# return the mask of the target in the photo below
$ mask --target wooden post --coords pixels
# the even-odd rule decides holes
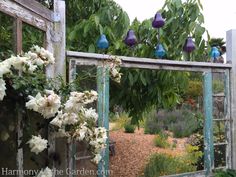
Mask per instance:
[[[231,105],[231,121],[232,119],[231,128],[232,142],[231,149],[231,154],[232,164],[231,168],[236,170],[236,30],[234,29],[235,30],[231,30],[227,31],[226,38],[226,42],[227,54],[226,52],[227,59],[227,63],[231,63],[232,64],[232,68],[230,71],[230,83],[231,101],[230,99]]]
[[[16,164],[17,170],[22,171],[23,171],[24,168],[23,167],[24,160],[23,159],[23,151],[22,144],[23,132],[23,128],[22,113],[19,105],[17,103],[17,147]],[[23,177],[23,174],[19,174],[18,177]]]
[[[55,0],[54,3],[54,18],[53,33],[52,40],[53,44],[53,48],[56,60],[54,71],[55,71],[55,75],[61,75],[65,80],[66,68],[65,56],[66,40],[66,34],[65,15],[65,1],[63,0]]]
[[[231,124],[230,107],[230,83],[229,81],[230,77],[229,70],[226,70],[224,74],[224,90],[225,94],[224,105],[224,118],[226,119],[225,124],[225,132],[227,144],[226,151],[226,168],[230,168],[232,167],[231,162],[232,162],[231,151],[232,153],[231,146],[231,139],[232,141],[231,132]]]
[[[205,117],[204,128],[204,167],[206,171],[206,175],[209,175],[214,167],[214,155],[213,136],[213,109],[212,90],[212,74],[211,69],[209,72],[205,72],[204,75],[204,113]]]
[[[98,121],[98,125],[102,127],[105,127],[108,131],[109,129],[109,71],[107,67],[102,66],[98,66],[97,73],[97,81],[98,101],[98,117],[99,115]],[[109,140],[107,140],[106,147],[104,151],[102,153],[102,159],[99,164],[98,167],[98,177],[107,177],[109,176],[108,172],[109,168]]]
[[[13,27],[14,33],[13,31],[14,35],[13,40],[14,44],[13,42],[14,50],[15,54],[20,54],[22,50],[22,23],[21,19],[17,18],[15,20],[14,18]]]

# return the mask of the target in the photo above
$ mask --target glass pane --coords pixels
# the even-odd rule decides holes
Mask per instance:
[[[16,155],[17,149],[16,138],[16,115],[17,115],[15,110],[16,106],[14,102],[13,103],[11,98],[10,100],[10,96],[6,97],[5,97],[3,101],[0,101],[0,150],[1,153],[0,158],[0,167],[2,168],[6,168],[14,170],[16,169]],[[6,94],[10,95],[10,92]]]
[[[214,141],[215,143],[219,143],[226,142],[226,136],[224,135],[226,135],[225,131],[226,133],[225,121],[214,121],[213,126],[213,133]]]
[[[76,148],[75,163],[76,167],[75,167],[78,173],[76,175],[77,177],[81,177],[85,175],[89,177],[96,177],[97,167],[97,165],[91,162],[91,155],[92,155],[88,149],[88,144],[81,142],[77,142],[76,144]],[[75,82],[76,90],[78,91],[93,90],[97,90],[96,78],[97,76],[97,67],[95,66],[88,66],[85,65],[81,66],[77,66],[76,69],[76,77]],[[95,101],[91,106],[96,109],[97,105]]]
[[[216,94],[224,94],[224,73],[213,73],[213,93]]]
[[[45,33],[42,31],[32,26],[25,23],[23,23],[23,32],[22,30],[23,36],[23,42],[22,47],[23,45],[23,51],[25,52],[29,51],[29,50],[33,45],[37,45],[41,47],[45,47],[44,46]]]
[[[223,96],[214,96],[213,99],[213,118],[216,119],[222,119],[226,118],[224,116],[224,107],[225,97]]]
[[[23,133],[23,142],[28,142],[31,138],[32,135],[36,136],[41,135],[42,137],[47,139],[47,131],[45,128],[45,127],[47,120],[43,118],[40,114],[32,111],[27,110],[27,114],[25,115],[24,120],[25,127]],[[48,160],[47,155],[47,151],[40,152],[40,155],[36,155],[35,153],[31,152],[30,147],[29,149],[29,144],[24,143],[23,149],[24,165],[24,170],[37,170],[45,167],[45,165],[50,166]],[[30,125],[30,129],[29,126],[26,125]]]
[[[0,60],[3,60],[9,57],[10,57],[13,52],[13,18],[1,12],[0,13],[0,25],[1,23],[0,30]]]
[[[226,145],[220,145],[213,147],[215,148],[214,150],[215,164],[215,168],[219,167],[223,167],[226,166]]]

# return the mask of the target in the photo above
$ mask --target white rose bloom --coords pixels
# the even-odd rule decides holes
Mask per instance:
[[[76,140],[82,141],[82,140],[86,139],[87,136],[87,139],[90,133],[90,131],[88,127],[87,128],[87,123],[86,122],[82,124],[81,124],[78,129],[77,128],[73,136],[74,138],[75,136]]]
[[[60,128],[61,128],[61,127],[63,123],[63,115],[62,111],[59,111],[58,114],[50,123],[51,124]]]
[[[26,103],[26,106],[27,108],[35,111],[43,115],[43,117],[47,119],[53,117],[58,111],[61,105],[60,97],[57,95],[52,91],[45,91],[50,95],[44,95],[44,97],[43,98],[39,92],[36,96],[36,97],[29,96],[30,100]]]
[[[4,80],[0,78],[0,101],[3,100],[3,99],[6,94],[6,91],[5,93],[6,89],[6,84]]]
[[[98,95],[96,91],[92,90],[90,92],[88,91],[84,91],[85,96],[84,100],[84,104],[88,104],[94,102],[96,100],[97,100]]]
[[[82,101],[83,102],[84,93],[80,92],[71,92],[70,95],[69,99],[65,104],[65,110],[68,112],[79,112],[83,105]]]
[[[35,45],[31,48],[31,50],[37,52],[35,53],[40,53],[41,49],[39,46]]]
[[[38,58],[38,57],[37,53],[29,51],[29,52],[26,53],[25,56],[31,58],[29,59],[34,60]]]
[[[47,167],[45,169],[40,171],[38,175],[35,177],[52,177],[53,175],[53,173],[51,169]]]
[[[78,117],[78,115],[74,113],[64,113],[63,116],[63,125],[72,125],[76,124],[79,120]]]
[[[23,70],[24,72],[29,71],[29,73],[33,73],[37,68],[37,65],[34,65],[31,61],[27,61],[25,64],[29,67],[26,69],[26,67],[23,67]],[[27,69],[28,69],[28,70],[27,71]]]
[[[116,77],[119,73],[116,68],[111,68],[110,72],[112,77]]]
[[[28,58],[26,57],[22,57],[16,56],[18,57],[12,57],[11,60],[11,65],[17,70],[22,71],[23,70],[23,66],[26,62],[27,63]]]
[[[40,65],[44,64],[45,66],[49,64],[53,64],[55,63],[55,59],[52,53],[46,50],[45,49],[38,46],[33,46],[31,49],[31,50],[34,54],[34,52],[40,57],[38,57],[32,61],[36,64],[39,65]]]
[[[102,158],[102,156],[100,154],[96,154],[94,158],[91,160],[97,164],[99,163]]]
[[[1,62],[0,65],[0,77],[1,77],[6,74],[11,72],[10,69],[11,65],[7,62]]]
[[[42,139],[40,135],[38,136],[33,136],[32,134],[32,138],[26,143],[30,145],[29,146],[31,150],[31,152],[35,152],[33,153],[37,154],[41,152],[47,148],[48,142],[46,139]]]
[[[27,103],[26,101],[26,108],[34,111],[38,112],[39,106],[41,104],[46,104],[41,102],[43,102],[44,101],[45,103],[44,96],[43,98],[39,92],[36,96],[37,97],[29,96],[29,100],[30,99]]]
[[[96,122],[98,118],[98,115],[95,109],[91,108],[88,109],[84,108],[83,107],[82,111],[86,119],[94,119]]]

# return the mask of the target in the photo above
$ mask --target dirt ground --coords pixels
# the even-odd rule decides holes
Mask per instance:
[[[110,139],[116,142],[115,147],[115,152],[116,152],[115,156],[110,156],[110,169],[112,172],[111,177],[138,177],[142,172],[151,154],[158,152],[159,153],[165,153],[170,154],[176,156],[184,153],[185,148],[184,145],[187,139],[175,139],[170,137],[168,138],[169,144],[176,140],[177,144],[175,149],[170,148],[166,148],[166,149],[155,147],[153,141],[155,135],[150,135],[144,134],[143,129],[137,130],[132,134],[126,133],[122,130],[110,131]]]

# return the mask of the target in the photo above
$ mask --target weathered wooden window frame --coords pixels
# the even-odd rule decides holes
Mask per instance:
[[[65,78],[65,4],[64,0],[54,0],[54,7],[53,11],[48,9],[40,3],[36,1],[32,0],[0,0],[0,11],[3,13],[13,17],[14,21],[13,32],[14,44],[13,48],[15,53],[17,54],[21,53],[22,49],[22,26],[23,22],[32,26],[44,32],[44,47],[48,50],[54,53],[56,60],[55,66],[47,69],[47,77],[53,77],[60,74]],[[18,112],[17,121],[17,143],[18,147],[20,147],[22,141],[23,131],[23,127],[22,116],[19,110]],[[16,160],[16,164],[17,170],[22,171],[23,169],[23,149],[19,148],[17,151]],[[49,134],[49,140],[50,148],[48,152],[49,154],[55,151],[55,140],[53,134]],[[23,177],[23,175],[18,175],[19,177]],[[55,166],[53,163],[53,169]],[[64,166],[64,171],[66,168]]]
[[[225,77],[225,101],[224,99],[225,107],[225,118],[221,121],[226,121],[227,137],[225,144],[227,144],[226,153],[226,168],[232,168],[231,133],[231,121],[230,89],[230,72],[232,68],[232,64],[224,64],[201,62],[191,62],[181,61],[165,60],[131,57],[117,56],[122,59],[122,67],[131,68],[162,70],[182,71],[199,72],[203,73],[203,79],[204,87],[203,91],[204,95],[204,115],[205,119],[204,128],[204,170],[195,172],[175,175],[169,175],[172,176],[209,176],[214,168],[214,146],[221,145],[222,143],[214,144],[213,139],[213,121],[218,121],[213,119],[213,98],[212,83],[212,73],[223,73]],[[71,51],[67,51],[67,58],[69,62],[69,80],[71,81],[75,79],[76,71],[76,66],[80,65],[92,65],[97,66],[97,87],[99,95],[98,104],[99,121],[99,125],[109,129],[108,111],[109,109],[109,74],[105,65],[105,61],[113,56],[107,55],[97,54],[78,52]],[[103,158],[103,162],[99,164],[98,170],[109,170],[109,153],[107,148]],[[107,141],[107,147],[109,145]]]

